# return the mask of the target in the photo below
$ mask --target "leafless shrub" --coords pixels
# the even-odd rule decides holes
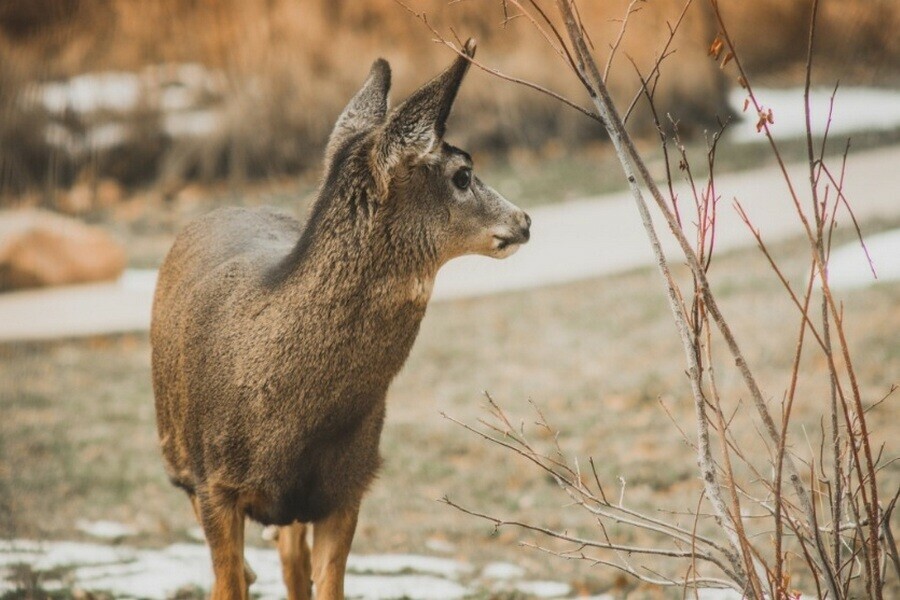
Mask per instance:
[[[888,579],[900,577],[900,566],[890,521],[900,490],[885,495],[878,481],[886,463],[885,448],[874,448],[866,411],[884,399],[863,398],[845,331],[841,305],[828,284],[828,261],[837,214],[844,213],[857,225],[843,189],[844,165],[832,166],[824,161],[825,138],[818,145],[812,134],[809,101],[818,0],[810,4],[806,67],[808,182],[792,181],[770,129],[775,117],[758,99],[717,0],[708,1],[717,28],[708,49],[711,60],[747,91],[746,109],[769,144],[785,182],[789,207],[810,246],[809,278],[799,288],[788,279],[738,201],[734,203],[797,313],[797,335],[792,369],[780,405],[770,403],[709,283],[715,248],[716,215],[722,194],[715,182],[715,149],[724,124],[711,136],[706,160],[710,175],[706,183],[696,181],[676,123],[655,105],[656,84],[681,20],[669,23],[668,38],[650,70],[631,63],[641,82],[633,103],[616,103],[605,84],[619,44],[591,38],[574,0],[555,0],[556,15],[539,0],[501,0],[509,19],[527,20],[588,93],[593,108],[587,111],[555,90],[471,62],[497,76],[537,90],[599,121],[612,139],[653,251],[684,351],[695,414],[693,439],[703,491],[688,519],[669,519],[637,510],[627,504],[624,481],[618,488],[600,480],[592,459],[585,464],[567,456],[557,443],[549,449],[534,443],[525,425],[515,426],[505,411],[488,396],[492,419],[463,427],[527,460],[552,478],[576,505],[594,518],[600,537],[587,538],[530,523],[493,516],[444,500],[459,510],[491,521],[497,527],[516,526],[554,539],[564,547],[537,547],[560,556],[615,568],[645,583],[693,590],[706,587],[730,588],[749,598],[797,599],[796,586],[814,587],[819,598],[884,597]],[[817,450],[811,444],[809,434],[791,423],[800,380],[817,374],[802,372],[801,358],[814,353],[826,364],[824,387],[830,391]],[[638,98],[643,98],[656,126],[666,166],[668,189],[654,182],[624,123]],[[692,278],[687,288],[675,281],[651,218],[651,206],[661,214],[678,243]],[[749,407],[720,393],[719,378],[730,363],[749,397]],[[753,450],[735,434],[741,407],[752,412],[761,451]],[[684,172],[692,193],[686,207],[673,192],[674,169]],[[402,5],[426,25],[438,41],[460,53],[459,45],[406,4]],[[613,528],[647,535],[653,542],[638,546],[614,535]],[[536,406],[536,428],[555,440],[559,434]],[[602,70],[593,56],[601,46],[608,48],[606,66]],[[810,201],[805,201],[800,186],[808,186]],[[621,21],[624,32],[633,2]]]
[[[401,75],[436,69],[443,58],[425,39],[409,35],[408,23],[389,0],[367,2],[227,0],[213,3],[187,3],[175,0],[147,3],[124,0],[68,0],[63,3],[10,0],[0,11],[0,60],[16,64],[28,84],[64,81],[85,73],[139,73],[151,66],[196,63],[221,76],[225,83],[207,107],[218,114],[216,128],[204,135],[176,135],[161,122],[166,118],[150,92],[130,114],[108,115],[108,124],[124,126],[127,134],[119,145],[96,145],[74,157],[65,148],[43,142],[35,167],[42,170],[34,183],[65,186],[84,177],[113,177],[130,184],[161,182],[167,191],[188,180],[230,178],[235,181],[299,172],[314,166],[337,112],[362,78],[368,63],[358,57],[385,54],[402,79],[394,83],[399,94],[412,84]],[[552,102],[511,87],[489,94],[474,86],[460,98],[460,112],[470,116],[454,128],[461,144],[479,151],[502,152],[517,146],[537,150],[562,135],[569,144],[603,138],[603,130],[582,128],[576,115],[554,109]],[[459,3],[451,7],[432,1],[436,23],[459,22],[478,33],[483,43],[494,37],[501,68],[537,71],[554,85],[578,90],[543,53],[529,24],[511,22],[502,34],[493,26],[502,19],[502,8]],[[726,107],[722,74],[705,60],[702,44],[694,44],[673,57],[691,77],[670,77],[660,85],[659,104],[691,106],[696,119]],[[650,36],[679,2],[666,0],[645,11],[622,43],[641,65],[654,59],[640,37]],[[91,130],[102,116],[71,113],[64,117],[43,114],[82,145],[91,145]],[[615,29],[619,24],[607,20],[619,11],[599,2],[590,10],[606,28]],[[630,93],[637,79],[622,69],[615,74],[614,93]],[[699,32],[709,27],[703,18],[685,25]],[[634,118],[650,128],[644,110]],[[32,137],[46,137],[37,122]],[[40,105],[31,105],[27,110],[40,115]],[[61,172],[55,167],[62,161],[70,165]]]

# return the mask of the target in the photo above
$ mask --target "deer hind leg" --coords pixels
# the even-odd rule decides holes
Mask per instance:
[[[346,565],[356,526],[359,507],[353,506],[349,508],[339,510],[325,518],[314,523],[313,530],[312,567],[313,580],[316,588],[316,600],[343,600],[344,596],[343,588]]]
[[[243,556],[244,536],[244,514],[237,504],[223,494],[204,499],[191,497],[197,512],[211,553],[215,580],[211,595],[211,600],[247,600],[249,583]]]
[[[246,585],[249,586],[253,584],[257,579],[257,575],[245,560],[243,566]],[[189,495],[196,518],[201,527],[203,527],[203,520],[201,514],[199,502],[196,494],[189,494]]]
[[[288,594],[288,600],[310,600],[312,579],[310,552],[306,538],[307,526],[302,523],[296,522],[290,525],[279,528],[277,541],[284,579]]]

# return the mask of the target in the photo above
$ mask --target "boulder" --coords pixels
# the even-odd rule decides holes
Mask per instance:
[[[0,292],[21,289],[117,279],[125,268],[126,256],[123,246],[102,229],[82,223],[76,219],[41,210],[28,209],[0,211]]]

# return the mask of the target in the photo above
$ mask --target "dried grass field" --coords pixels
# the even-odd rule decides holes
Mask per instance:
[[[449,62],[450,50],[432,42],[432,34],[394,1],[336,2],[331,0],[182,2],[178,0],[147,2],[84,0],[11,0],[0,5],[0,202],[31,193],[27,200],[54,205],[58,188],[109,178],[129,187],[153,184],[171,192],[188,181],[247,180],[300,172],[313,167],[335,116],[362,80],[372,60],[383,55],[394,67],[394,98],[401,97]],[[468,149],[500,152],[589,143],[601,138],[600,128],[583,127],[582,115],[532,91],[496,80],[475,68],[461,95],[454,130]],[[554,52],[523,18],[505,22],[502,2],[415,2],[439,30],[480,39],[480,58],[487,66],[535,81],[583,103],[579,82],[568,74]],[[827,3],[820,18],[820,34],[830,42],[817,49],[817,77],[830,86],[838,73],[843,83],[889,86],[897,83],[896,62],[900,56],[895,34],[900,12],[891,0],[849,0]],[[706,53],[716,30],[706,2],[695,2],[686,14],[657,87],[656,100],[662,114],[671,113],[686,131],[700,132],[731,113],[725,98],[731,82]],[[750,3],[730,0],[721,2],[745,61],[754,75],[793,85],[801,81],[809,0],[787,3],[771,0]],[[682,0],[660,0],[639,4],[622,39],[620,58],[610,73],[610,88],[619,100],[631,99],[640,83],[625,54],[646,74],[666,40],[667,23],[674,23],[682,8]],[[583,11],[602,61],[617,35],[629,1],[584,3]],[[45,88],[83,75],[106,79],[110,92],[90,102],[76,92],[66,101]],[[639,110],[631,121],[637,130],[650,132],[650,119]],[[136,77],[135,92],[117,86]]]

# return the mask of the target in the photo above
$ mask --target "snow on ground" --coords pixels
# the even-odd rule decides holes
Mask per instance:
[[[445,558],[406,554],[362,555],[351,555],[348,561],[348,570],[359,573],[388,573],[397,574],[407,571],[437,575],[449,578],[454,578],[472,571],[472,567],[465,563]]]
[[[837,135],[870,130],[885,131],[900,127],[900,90],[895,90],[856,87],[852,88],[839,88],[835,97],[829,134]],[[756,88],[754,93],[764,110],[772,109],[774,122],[769,128],[774,137],[781,140],[805,136],[805,113],[803,88],[776,89]],[[747,91],[739,87],[732,90],[729,95],[729,104],[744,119],[731,125],[729,135],[731,140],[737,142],[751,142],[764,140],[764,132],[756,132],[757,119],[752,104],[745,113],[743,109]],[[814,135],[820,136],[824,133],[828,118],[833,88],[814,88],[810,92],[811,122]]]
[[[520,592],[541,598],[554,598],[563,597],[569,595],[571,591],[571,587],[567,584],[553,581],[521,581],[515,584],[515,589]]]
[[[212,583],[211,563],[207,546],[194,543],[177,543],[161,549],[147,549],[118,545],[66,541],[40,542],[29,540],[0,540],[0,594],[17,591],[16,584],[11,578],[14,566],[29,565],[33,573],[40,573],[39,582],[44,589],[110,593],[114,598],[165,600],[179,590],[187,588],[209,589]],[[451,600],[500,592],[511,592],[537,598],[563,598],[572,596],[571,586],[563,582],[525,579],[525,569],[510,563],[491,563],[485,566],[473,583],[471,577],[475,572],[470,564],[450,559],[408,554],[350,555],[345,582],[346,597],[367,600],[383,600],[405,598],[412,600]],[[262,600],[276,600],[286,597],[276,549],[247,547],[244,556],[258,576],[250,591]],[[730,600],[740,598],[728,590],[699,590],[702,600]],[[612,600],[612,596],[602,594],[587,600]]]
[[[132,109],[138,105],[141,93],[141,79],[136,73],[126,72],[103,72],[83,74],[66,80],[43,84],[38,90],[38,95],[45,108],[52,113],[61,113],[68,110],[81,113],[105,110],[124,112]]]
[[[900,228],[875,235],[867,236],[864,240],[878,279],[874,277],[865,253],[858,241],[833,249],[830,258],[828,275],[830,286],[834,289],[853,289],[875,284],[900,280]]]
[[[121,118],[141,108],[153,108],[160,111],[164,131],[171,137],[200,137],[212,135],[222,126],[224,119],[222,111],[211,106],[222,102],[229,92],[224,74],[193,63],[151,65],[139,72],[105,72],[87,73],[61,81],[49,82],[33,86],[23,96],[23,102],[41,106],[52,115],[72,113],[88,119],[86,131],[73,131],[58,123],[51,123],[44,134],[48,142],[77,154],[88,149],[108,148],[124,142],[129,134],[123,126],[115,122],[115,115]],[[889,130],[900,126],[900,90],[859,87],[838,88],[834,103],[830,131],[837,135],[868,130]],[[771,108],[774,118],[772,133],[778,139],[802,137],[805,133],[803,89],[796,87],[783,89],[757,88],[753,91],[765,111]],[[745,111],[746,90],[737,87],[729,92],[729,104],[743,118],[731,126],[728,135],[735,142],[763,141],[763,134],[756,131],[757,118],[752,107]],[[812,126],[817,137],[822,134],[827,123],[833,88],[813,88],[811,92]]]
[[[194,587],[208,589],[213,581],[208,550],[204,545],[188,543],[175,544],[159,550],[78,542],[38,542],[26,540],[0,540],[0,590],[12,589],[8,569],[14,565],[27,564],[35,571],[64,573],[55,581],[48,572],[41,579],[48,587],[65,585],[75,589],[110,592],[114,597],[165,599],[181,588]],[[448,559],[425,556],[398,555],[351,555],[345,585],[347,597],[374,600],[400,598],[427,600],[452,600],[470,595],[473,590],[458,579],[473,569],[468,564]],[[264,598],[284,598],[284,592],[279,559],[275,549],[247,548],[244,555],[259,577],[250,590]],[[566,584],[558,584],[557,589],[569,589]]]
[[[456,546],[453,544],[441,538],[434,537],[436,538],[429,538],[425,543],[426,548],[431,551],[446,554],[456,552]]]
[[[525,571],[519,566],[514,564],[503,562],[493,562],[486,565],[482,571],[482,577],[488,579],[502,580],[520,578],[525,575]]]
[[[150,65],[139,72],[114,71],[87,73],[64,80],[43,83],[28,90],[25,101],[38,101],[49,113],[60,114],[68,111],[83,114],[105,111],[110,112],[126,113],[135,109],[148,100],[155,100],[164,111],[176,111],[189,109],[199,104],[203,97],[220,94],[226,86],[225,75],[195,63]]]
[[[75,523],[77,529],[95,538],[108,539],[115,540],[133,535],[137,532],[132,527],[118,522],[105,520],[93,521],[80,520]]]
[[[133,134],[133,117],[142,110],[159,111],[162,129],[172,138],[210,136],[222,127],[223,110],[210,108],[210,102],[220,101],[228,89],[224,75],[195,63],[151,65],[139,72],[105,72],[87,73],[64,80],[33,85],[26,89],[21,98],[23,105],[43,107],[57,122],[50,122],[44,132],[46,142],[75,156],[90,151],[109,149],[127,142]],[[74,128],[67,122],[73,114],[82,121]]]

